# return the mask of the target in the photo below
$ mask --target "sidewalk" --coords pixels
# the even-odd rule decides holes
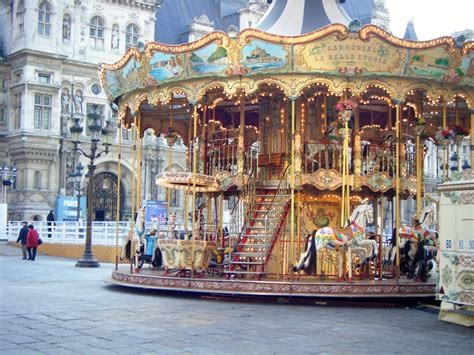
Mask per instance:
[[[21,260],[21,250],[0,242],[0,354],[126,354],[179,353],[232,354],[312,354],[319,353],[342,354],[402,353],[419,354],[469,354],[474,347],[474,330],[438,321],[437,315],[415,309],[302,306],[298,305],[211,301],[197,298],[139,290],[131,290],[108,285],[102,280],[111,274],[114,264],[103,264],[97,269],[84,269],[74,267],[76,260],[41,255],[33,262]]]

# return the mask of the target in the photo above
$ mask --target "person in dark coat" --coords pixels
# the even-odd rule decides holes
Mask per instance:
[[[22,227],[20,230],[19,235],[16,242],[18,243],[21,242],[23,258],[21,259],[26,260],[27,258],[27,246],[26,248],[27,241],[27,237],[28,231],[27,222],[25,221],[21,223]]]
[[[50,210],[49,214],[47,216],[48,234],[48,238],[51,238],[52,236],[52,226],[54,225],[55,217],[53,211],[54,210]]]
[[[36,257],[36,251],[37,251],[39,235],[32,224],[31,223],[28,227],[27,242],[26,247],[27,245],[28,259],[29,260],[34,261]]]

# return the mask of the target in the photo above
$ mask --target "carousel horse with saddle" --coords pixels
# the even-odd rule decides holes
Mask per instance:
[[[408,272],[417,252],[418,246],[422,241],[427,240],[423,245],[423,249],[435,257],[439,248],[438,241],[438,236],[436,231],[432,231],[430,228],[434,221],[434,209],[430,207],[425,207],[420,214],[420,220],[414,219],[412,226],[403,225],[399,229],[399,235],[401,240],[400,244],[401,266],[402,272]],[[396,240],[395,233],[394,231],[390,245],[385,253],[384,261],[384,265],[388,265],[393,264],[396,256]]]
[[[145,223],[146,213],[146,207],[141,207],[137,213],[136,219],[128,233],[123,237],[124,241],[121,252],[120,260],[124,260],[125,257],[129,260],[134,259],[136,270],[138,273],[139,258],[141,251],[142,246],[146,245]]]
[[[347,249],[348,253],[349,270],[348,281],[352,282],[352,248],[362,248],[371,247],[373,257],[377,256],[377,243],[373,240],[366,239],[365,232],[367,224],[372,224],[374,220],[373,215],[373,209],[372,205],[364,203],[355,208],[349,219],[348,224],[343,228],[324,227],[313,231],[307,238],[305,251],[302,253],[298,262],[293,268],[294,272],[304,269],[309,274],[316,272],[317,258],[317,253],[324,248],[331,250],[337,250],[341,253]],[[342,256],[340,253],[339,262],[338,280],[343,280]]]

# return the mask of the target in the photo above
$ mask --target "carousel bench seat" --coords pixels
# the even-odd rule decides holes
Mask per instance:
[[[193,269],[198,271],[207,269],[213,252],[216,248],[216,243],[209,241],[195,240],[193,245],[193,240],[179,240],[177,239],[173,240],[159,239],[157,242],[162,253],[164,266],[169,269]],[[194,258],[193,255],[193,249],[194,251]]]

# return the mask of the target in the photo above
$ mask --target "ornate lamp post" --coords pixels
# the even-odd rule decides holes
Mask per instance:
[[[81,135],[83,128],[80,124],[80,119],[74,119],[74,123],[70,130],[72,143],[74,144],[74,151],[80,153],[89,160],[87,177],[88,177],[87,194],[87,216],[85,248],[82,258],[76,262],[76,267],[100,267],[98,261],[94,258],[91,246],[92,240],[93,201],[94,187],[93,185],[95,168],[94,161],[103,154],[108,154],[113,138],[113,130],[109,121],[103,129],[101,122],[102,116],[98,111],[98,106],[93,104],[91,112],[86,115],[90,118],[90,123],[88,127],[90,134],[90,153],[87,153],[79,147],[80,143]],[[104,150],[98,152],[98,145],[101,139],[101,135],[103,139]]]
[[[83,165],[79,162],[79,163],[76,167],[76,171],[72,173],[69,174],[70,179],[71,178],[73,190],[77,193],[77,221],[81,220],[80,219],[80,210],[81,212],[80,201],[81,195],[83,191],[83,188],[81,188],[81,181],[83,174],[83,169],[84,169]]]
[[[15,165],[11,166],[4,165],[0,166],[0,175],[2,187],[2,203],[7,203],[6,195],[7,193],[7,186],[12,186],[16,180],[17,172]]]

